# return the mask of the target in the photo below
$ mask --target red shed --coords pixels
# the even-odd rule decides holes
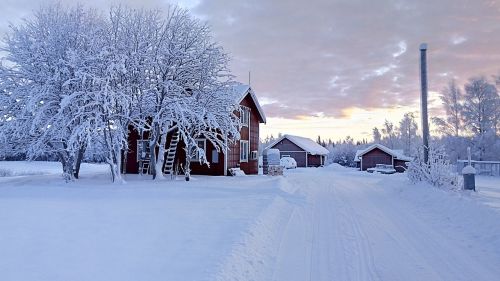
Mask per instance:
[[[380,144],[374,144],[369,147],[363,150],[357,150],[354,161],[356,162],[358,168],[363,171],[373,167],[377,164],[381,164],[392,165],[399,172],[404,172],[407,166],[406,163],[412,160],[412,158],[404,155],[402,150],[398,150],[390,149]]]

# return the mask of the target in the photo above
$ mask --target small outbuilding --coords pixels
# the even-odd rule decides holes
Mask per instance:
[[[383,145],[379,144],[374,144],[363,150],[358,150],[355,156],[354,161],[359,169],[363,171],[376,166],[376,164],[382,164],[391,165],[395,168],[397,172],[404,172],[407,167],[406,163],[412,160],[412,158],[408,156],[404,155],[403,151],[401,150],[390,149]]]
[[[297,136],[285,134],[269,145],[266,149],[280,149],[280,157],[291,157],[295,159],[297,163],[297,167],[318,167],[324,165],[329,151],[325,148],[314,141],[308,138]]]

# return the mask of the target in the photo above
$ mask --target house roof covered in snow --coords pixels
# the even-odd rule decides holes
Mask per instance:
[[[326,155],[330,152],[328,150],[314,141],[308,138],[297,136],[286,134],[279,138],[267,147],[266,148],[266,149],[271,148],[277,144],[281,141],[286,138],[287,139],[304,150],[313,155]]]
[[[411,157],[404,155],[404,154],[403,150],[401,150],[391,149],[383,145],[379,144],[374,144],[363,150],[357,150],[356,155],[355,153],[354,161],[357,162],[361,161],[361,156],[371,151],[376,148],[377,148],[385,152],[390,155],[396,159],[404,161],[411,161],[412,159]]]
[[[259,103],[257,98],[252,88],[248,85],[237,82],[234,82],[228,87],[227,94],[233,96],[236,103],[241,103],[249,94],[252,99],[257,109],[260,119],[261,123],[266,123],[266,117],[262,108]]]

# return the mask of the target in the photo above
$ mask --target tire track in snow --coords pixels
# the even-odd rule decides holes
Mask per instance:
[[[448,237],[451,233],[445,228],[431,224],[414,209],[408,207],[408,203],[400,200],[391,190],[384,190],[380,183],[374,182],[369,184],[365,181],[346,176],[339,175],[335,180],[338,184],[338,197],[350,199],[345,201],[350,203],[355,216],[362,220],[362,224],[369,234],[367,238],[377,243],[375,254],[380,259],[378,271],[384,280],[495,280],[498,276],[494,277],[494,270],[490,267],[491,262],[482,263],[470,258],[472,253],[463,245]]]
[[[494,267],[494,262],[479,256],[481,247],[470,253],[465,244],[475,244],[465,236],[463,243],[447,237],[455,234],[450,229],[429,222],[410,202],[403,200],[393,189],[384,187],[385,181],[380,177],[342,171],[338,172],[327,169],[311,170],[288,174],[287,179],[292,184],[292,192],[306,196],[307,202],[298,204],[279,198],[260,216],[257,224],[252,229],[244,242],[236,247],[217,280],[270,280],[297,281],[312,280],[317,281],[330,280],[496,280],[498,269]],[[471,254],[478,259],[471,261]]]
[[[277,260],[277,267],[272,280],[312,280],[316,281],[329,280],[380,280],[375,267],[373,256],[366,234],[355,216],[351,205],[335,191],[336,187],[330,178],[318,170],[313,172],[292,175],[290,180],[301,186],[300,192],[307,194],[308,204],[294,210],[294,215],[290,219],[284,232]],[[307,247],[302,246],[301,252],[297,250],[298,242],[305,236],[310,236],[310,243],[304,243]],[[308,222],[305,218],[310,218]]]
[[[352,250],[354,250],[355,256],[350,258],[355,260],[350,262],[354,264],[350,266],[351,272],[349,272],[349,280],[381,280],[376,268],[374,260],[374,256],[366,233],[360,224],[354,209],[347,199],[342,197],[336,190],[335,184],[333,184],[333,201],[332,205],[336,206],[335,211],[339,215],[342,235],[349,237],[343,237],[344,245],[350,242],[351,248],[344,247],[344,253],[347,255]]]

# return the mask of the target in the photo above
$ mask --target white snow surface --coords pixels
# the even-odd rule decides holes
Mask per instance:
[[[462,170],[462,174],[476,174],[476,169],[470,165],[465,166]]]
[[[62,175],[62,165],[58,162],[36,161],[0,161],[0,177],[24,176],[35,175]],[[109,168],[108,164],[92,164],[82,163],[81,169],[82,175],[92,175],[96,173],[106,173]]]
[[[266,149],[272,147],[278,143],[285,138],[289,140],[301,148],[313,155],[325,155],[329,154],[329,151],[324,147],[320,145],[314,141],[308,138],[292,135],[286,134],[279,138],[267,147]]]
[[[477,176],[478,192],[451,192],[424,185],[411,185],[404,174],[386,175],[372,174],[334,165],[323,168],[305,168],[285,171],[284,177],[253,176],[237,177],[216,177],[196,176],[190,181],[152,181],[147,177],[126,175],[127,184],[110,184],[105,165],[86,165],[79,180],[66,184],[61,178],[58,164],[40,162],[0,162],[0,168],[27,171],[45,170],[44,174],[0,177],[0,271],[2,280],[45,281],[80,280],[286,280],[498,280],[500,272],[500,178]]]

